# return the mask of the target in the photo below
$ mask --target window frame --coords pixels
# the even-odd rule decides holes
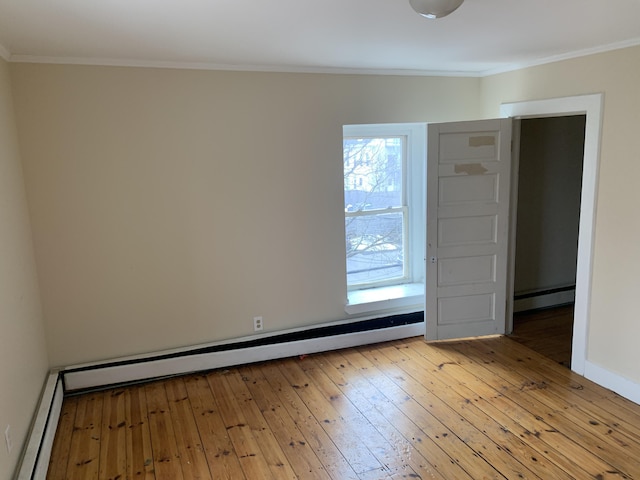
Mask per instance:
[[[403,168],[403,202],[408,212],[406,221],[405,244],[405,254],[406,258],[405,276],[396,280],[351,286],[347,285],[347,305],[356,305],[364,303],[378,304],[377,298],[404,298],[409,296],[415,301],[417,291],[425,282],[426,219],[425,215],[426,183],[425,171],[426,157],[427,123],[393,123],[391,124],[363,124],[343,126],[343,138],[374,138],[405,137]],[[345,244],[345,282],[346,280],[346,227],[344,232]],[[366,311],[366,307],[356,307],[356,311]],[[344,179],[343,178],[343,195],[345,191]],[[377,214],[385,211],[378,210]]]

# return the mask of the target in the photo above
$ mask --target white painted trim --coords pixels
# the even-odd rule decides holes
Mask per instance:
[[[553,116],[563,116],[573,114],[586,114],[585,139],[579,232],[573,338],[571,367],[574,372],[584,376],[587,357],[588,335],[590,316],[590,305],[592,282],[593,254],[597,203],[597,195],[603,103],[605,97],[602,93],[569,97],[513,103],[506,103],[501,106],[501,115],[505,117],[526,118]]]
[[[349,294],[349,302],[344,309],[347,314],[352,315],[367,313],[389,311],[393,311],[393,315],[407,313],[415,313],[424,309],[424,286],[420,293],[413,295],[384,298],[379,296],[377,300],[367,300],[361,301],[362,297],[352,302],[355,297],[352,291]]]
[[[188,355],[166,359],[153,360],[154,356],[162,356],[167,352],[159,352],[149,357],[150,361],[114,366],[106,365],[102,368],[65,372],[65,386],[68,391],[98,387],[113,384],[138,381],[160,377],[183,374],[250,363],[357,346],[424,335],[424,321],[414,324],[383,328],[374,330],[268,345],[202,354]]]
[[[347,293],[348,299],[348,303],[345,307],[345,312],[351,315],[381,311],[394,310],[394,316],[399,309],[408,309],[407,313],[412,313],[423,310],[424,306],[425,290],[424,283],[413,283],[409,284],[395,285],[359,290],[352,290]],[[422,260],[423,256],[422,254],[419,259]]]
[[[48,375],[24,452],[16,480],[34,480],[45,479],[48,469],[50,456],[62,406],[64,392],[61,380],[57,371],[52,371]]]
[[[520,149],[513,147],[520,145],[521,133],[521,122],[517,120],[512,122],[511,153],[511,179],[509,219],[508,262],[507,269],[507,293],[506,304],[505,333],[508,335],[513,333],[513,317],[516,307],[513,297],[515,290],[515,257],[516,251],[517,219],[519,179],[520,159]]]
[[[634,382],[620,375],[611,372],[589,361],[585,361],[585,378],[613,391],[618,394],[640,405],[640,384]]]

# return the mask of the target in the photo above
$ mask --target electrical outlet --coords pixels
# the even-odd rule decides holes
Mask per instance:
[[[11,425],[7,425],[4,432],[6,444],[7,449],[8,453],[11,453],[13,446],[10,429],[11,429]]]
[[[254,327],[254,331],[259,331],[263,330],[263,317],[261,316],[257,316],[253,318]]]

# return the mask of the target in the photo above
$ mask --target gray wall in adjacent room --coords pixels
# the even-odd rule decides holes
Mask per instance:
[[[516,296],[542,290],[557,288],[575,284],[582,170],[584,147],[585,115],[529,119],[521,120],[521,129],[517,221],[515,291]]]

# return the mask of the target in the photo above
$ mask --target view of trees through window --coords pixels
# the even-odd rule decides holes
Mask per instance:
[[[354,138],[345,137],[343,143],[346,243],[347,283],[350,287],[390,283],[395,283],[407,276],[405,255],[407,212],[404,191],[404,161],[406,146],[405,137]]]

